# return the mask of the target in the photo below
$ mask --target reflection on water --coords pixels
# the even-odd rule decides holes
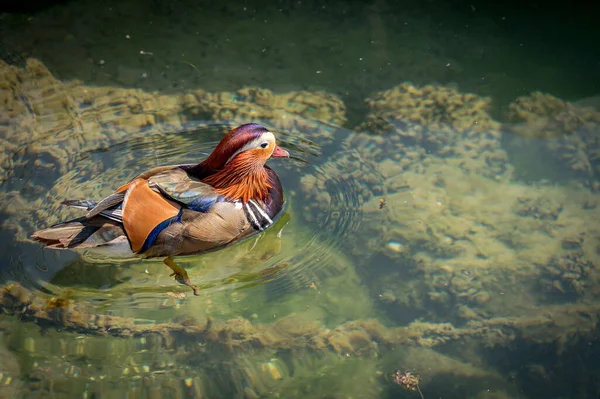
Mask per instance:
[[[366,107],[357,113],[356,103],[323,90],[288,90],[277,92],[258,87],[208,92],[204,86],[187,87],[170,94],[58,80],[39,60],[31,59],[23,69],[0,63],[0,93],[5,105],[0,111],[1,175],[0,245],[4,261],[0,274],[0,396],[32,397],[246,397],[401,397],[500,398],[595,397],[600,280],[600,115],[595,98],[571,102],[543,93],[525,94],[509,103],[503,118],[492,116],[492,100],[451,86],[395,82],[379,93],[354,93]],[[288,204],[283,216],[269,230],[219,251],[176,259],[202,293],[197,297],[174,280],[161,260],[133,260],[119,263],[44,249],[27,237],[37,228],[81,214],[58,205],[64,199],[101,198],[140,172],[159,165],[195,163],[207,156],[229,128],[250,121],[265,124],[291,154],[290,159],[269,161],[284,183]],[[387,5],[379,1],[368,10],[379,57],[385,57],[387,31],[380,15]]]

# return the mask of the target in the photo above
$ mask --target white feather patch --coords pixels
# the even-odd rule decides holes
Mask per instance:
[[[238,150],[227,160],[225,164],[229,163],[236,156],[240,153],[251,149],[258,148],[262,142],[266,142],[273,145],[271,146],[273,150],[269,156],[270,157],[275,147],[275,136],[270,132],[265,132],[258,137],[246,143],[243,147]]]

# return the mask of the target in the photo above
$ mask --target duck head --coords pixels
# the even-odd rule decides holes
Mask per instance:
[[[246,163],[257,164],[263,165],[270,157],[289,157],[289,153],[279,147],[276,143],[275,136],[267,129],[261,125],[253,123],[249,123],[237,127],[231,130],[219,143],[206,160],[201,163],[206,169],[213,171],[217,171],[222,169],[239,155],[243,158]]]
[[[275,136],[262,125],[251,123],[239,126],[230,131],[220,142],[207,159],[197,165],[203,172],[204,177],[202,181],[215,187],[219,193],[233,200],[241,200],[246,203],[249,199],[258,199],[263,200],[268,194],[268,190],[274,186],[264,165],[268,159],[273,158],[289,157],[289,153],[277,145]]]

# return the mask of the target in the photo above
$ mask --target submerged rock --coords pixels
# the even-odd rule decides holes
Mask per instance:
[[[402,321],[406,309],[435,318],[461,320],[484,316],[486,312],[507,314],[530,302],[531,296],[546,302],[547,294],[536,291],[537,283],[554,257],[563,258],[567,247],[574,246],[570,238],[584,233],[591,249],[600,237],[599,219],[593,194],[584,188],[565,187],[544,182],[529,184],[513,181],[513,168],[501,142],[500,124],[492,119],[486,110],[490,100],[438,86],[417,87],[404,84],[368,99],[371,111],[359,132],[350,134],[342,144],[342,149],[321,166],[322,175],[305,175],[302,180],[302,194],[306,197],[304,217],[312,222],[326,218],[338,193],[351,188],[360,212],[355,215],[360,226],[354,235],[344,237],[349,251],[365,265],[378,264],[377,268],[365,267],[358,270],[372,282],[371,293],[376,298],[386,291],[395,299],[385,305],[392,315]],[[563,271],[559,280],[543,278],[541,282],[548,282],[550,290],[583,292],[582,286],[593,299],[597,295],[583,276]],[[588,248],[581,261],[600,266],[599,256]],[[591,265],[585,270],[596,270]]]
[[[582,180],[585,185],[596,191],[600,189],[600,111],[597,106],[598,100],[582,101],[574,103],[564,101],[549,94],[535,92],[528,96],[520,97],[510,104],[506,117],[508,123],[504,124],[505,129],[521,137],[528,139],[537,139],[536,143],[542,146],[551,157],[553,163],[558,163],[557,169],[571,170],[575,176]],[[512,140],[514,145],[528,145],[527,141]]]

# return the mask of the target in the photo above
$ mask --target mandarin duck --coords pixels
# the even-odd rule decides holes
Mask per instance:
[[[114,258],[144,258],[165,257],[164,263],[171,268],[177,281],[191,287],[198,296],[198,289],[191,282],[184,269],[174,262],[173,256],[195,254],[224,247],[270,227],[281,213],[285,202],[282,186],[276,173],[264,163],[272,157],[289,157],[289,153],[278,146],[272,133],[259,124],[244,124],[230,131],[205,160],[197,164],[172,165],[153,168],[137,176],[100,201],[88,200],[68,200],[60,204],[87,210],[85,216],[57,224],[33,233],[32,238],[54,249],[69,249]]]

